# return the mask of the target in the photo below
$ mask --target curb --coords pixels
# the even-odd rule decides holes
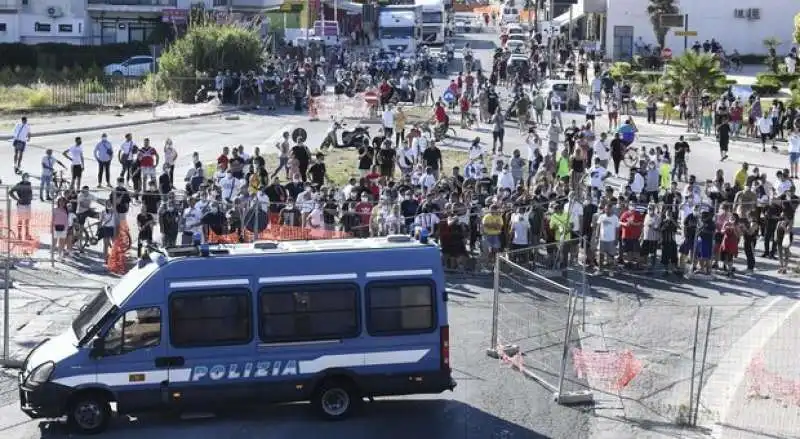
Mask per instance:
[[[65,134],[79,133],[87,131],[93,131],[120,128],[124,127],[159,123],[204,117],[252,109],[249,107],[235,108],[219,110],[210,112],[184,116],[171,116],[148,119],[114,123],[110,124],[99,125],[70,128],[48,131],[37,132],[35,137],[60,135]],[[11,135],[0,135],[0,141],[6,141],[11,140]]]

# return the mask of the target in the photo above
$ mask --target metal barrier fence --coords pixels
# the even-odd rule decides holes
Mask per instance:
[[[568,367],[572,353],[569,349],[577,340],[578,334],[573,328],[580,300],[585,291],[586,275],[577,263],[581,239],[514,250],[496,257],[494,275],[494,289],[491,336],[487,353],[490,357],[498,359],[552,391],[556,401],[565,404],[591,402],[592,393],[581,390],[587,386],[575,370]]]

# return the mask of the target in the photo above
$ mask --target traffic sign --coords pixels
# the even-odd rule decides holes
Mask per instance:
[[[668,48],[664,48],[661,52],[661,57],[664,59],[668,60],[672,58],[672,50]]]
[[[674,34],[675,36],[690,37],[694,37],[698,35],[698,31],[675,31]]]
[[[371,105],[377,105],[379,101],[379,100],[378,96],[376,92],[372,90],[368,91],[366,91],[363,96],[363,97],[365,101],[366,102]]]

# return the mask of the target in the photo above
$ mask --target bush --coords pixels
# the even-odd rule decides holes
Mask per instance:
[[[796,79],[790,83],[788,87],[794,92],[795,91],[800,91],[800,79]]]
[[[258,30],[244,25],[226,23],[222,24],[210,23],[191,24],[187,33],[167,48],[162,54],[159,60],[157,78],[160,86],[164,86],[170,93],[172,98],[184,102],[193,102],[198,82],[186,79],[193,78],[212,77],[217,71],[226,70],[244,72],[260,68],[264,59],[264,50]]]
[[[626,62],[616,62],[609,68],[609,73],[614,80],[618,81],[629,78],[633,72],[631,64]]]
[[[754,91],[763,96],[764,95],[768,96],[777,94],[780,90],[782,86],[780,81],[776,75],[768,74],[758,74],[756,83],[751,87]]]
[[[795,74],[785,73],[781,73],[777,75],[776,75],[778,80],[781,82],[782,86],[787,87],[794,82],[799,79],[800,79],[800,74],[794,73]]]

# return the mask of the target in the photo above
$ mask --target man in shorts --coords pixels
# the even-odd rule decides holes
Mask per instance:
[[[82,172],[84,167],[84,159],[82,147],[82,141],[81,137],[75,137],[75,144],[67,150],[63,152],[64,157],[71,161],[71,179],[70,188],[76,189],[81,187]]]
[[[643,227],[643,222],[644,218],[642,214],[637,211],[635,204],[631,203],[626,211],[621,214],[619,220],[625,261],[632,262],[636,267],[640,266],[640,239]]]
[[[15,173],[20,174],[21,163],[26,146],[31,137],[30,128],[26,117],[22,117],[19,123],[16,124],[12,133],[12,142],[14,150],[14,162],[13,162]]]
[[[609,272],[612,272],[615,264],[615,259],[617,251],[617,238],[619,226],[619,219],[614,213],[610,203],[604,207],[603,212],[597,218],[598,254],[599,267],[602,271],[608,261]]]
[[[146,185],[149,181],[156,182],[156,168],[159,162],[159,157],[157,151],[150,144],[149,138],[145,138],[143,141],[143,146],[139,149],[137,157],[138,163],[140,167],[141,176],[143,184]]]

